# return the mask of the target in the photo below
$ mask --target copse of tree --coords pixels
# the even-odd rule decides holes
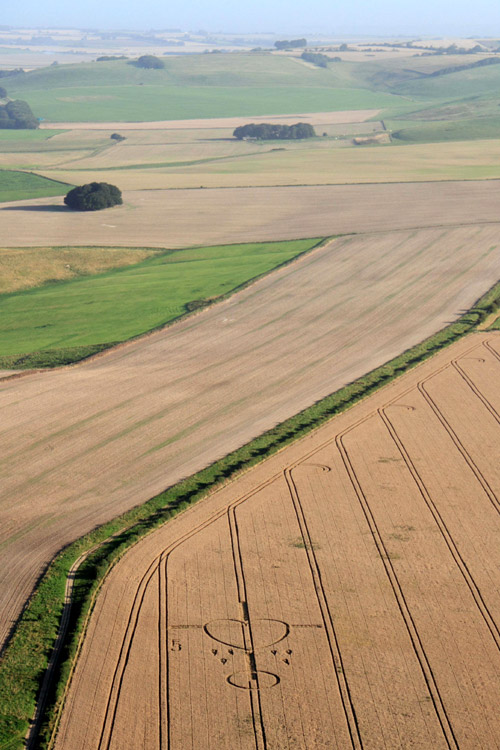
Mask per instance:
[[[16,68],[18,69],[4,70],[0,70],[0,78],[3,78],[25,73],[24,69],[20,68]]]
[[[310,52],[304,51],[301,55],[301,59],[314,64],[319,67],[326,68],[328,64],[332,60],[327,55],[320,53]]]
[[[308,138],[316,136],[313,126],[307,123],[297,123],[293,125],[287,125],[264,123],[255,124],[255,123],[237,127],[233,132],[233,136],[241,140],[247,138],[253,138],[261,140],[277,140],[300,139]]]
[[[118,142],[126,139],[126,137],[118,133],[113,133],[112,135],[111,133],[110,139],[111,139]]]
[[[138,67],[148,69],[160,69],[165,67],[164,62],[159,58],[153,55],[143,55],[138,58],[134,63]]]
[[[70,208],[74,210],[85,211],[92,211],[99,210],[118,205],[123,203],[121,192],[116,186],[106,183],[93,182],[75,188],[69,191],[64,199],[64,203]]]
[[[279,50],[286,49],[306,47],[307,45],[307,40],[304,38],[300,38],[302,39],[276,41],[274,44],[275,48]]]
[[[13,100],[0,107],[0,129],[35,129],[39,127],[39,122],[34,116],[27,102],[20,100]]]

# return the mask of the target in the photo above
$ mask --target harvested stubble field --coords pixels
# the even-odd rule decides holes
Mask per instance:
[[[406,183],[371,185],[322,186],[199,190],[139,190],[124,192],[124,205],[105,212],[72,212],[54,199],[6,203],[0,207],[0,214],[4,236],[15,237],[16,247],[42,245],[59,246],[142,246],[172,248],[254,241],[277,240],[407,228],[495,222],[499,221],[500,181],[470,181],[472,182]]]
[[[499,747],[500,723],[498,696],[500,689],[500,598],[498,590],[500,518],[500,390],[500,333],[470,335],[189,510],[132,548],[110,573],[97,600],[63,713],[55,750],[115,750],[126,747],[230,750],[437,749],[474,750]]]
[[[102,180],[114,182],[122,189],[206,188],[293,185],[319,185],[454,180],[496,179],[500,178],[500,140],[480,140],[446,143],[429,143],[409,145],[368,144],[352,146],[351,138],[337,140],[327,139],[293,143],[286,141],[279,142],[279,149],[271,143],[246,143],[231,157],[227,143],[217,148],[210,144],[203,150],[196,146],[192,153],[205,152],[207,157],[184,162],[178,157],[182,150],[174,146],[169,157],[167,147],[138,148],[135,158],[132,150],[109,151],[67,164],[62,162],[47,169],[40,168],[40,174],[77,184]],[[116,167],[120,156],[124,157],[124,166]],[[219,151],[224,158],[215,156]]]
[[[359,109],[328,112],[310,112],[294,114],[275,114],[239,117],[229,117],[141,122],[73,122],[41,124],[40,129],[87,130],[167,130],[215,128],[223,128],[232,129],[245,124],[251,119],[252,122],[268,122],[271,118],[274,123],[285,124],[296,121],[308,122],[314,126],[320,125],[350,123],[359,123],[374,117],[379,113],[381,109]]]
[[[63,545],[208,464],[435,332],[469,306],[497,280],[500,257],[500,226],[393,232],[342,238],[316,250],[203,313],[70,369],[28,375],[0,383],[1,434],[0,559],[0,637],[3,642],[43,567]]]

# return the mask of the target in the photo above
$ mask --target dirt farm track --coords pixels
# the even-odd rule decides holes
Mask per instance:
[[[167,524],[131,549],[111,572],[96,603],[63,714],[55,750],[116,750],[126,747],[148,750],[322,750],[419,748],[475,750],[500,748],[500,596],[497,583],[500,564],[500,334],[472,334]]]

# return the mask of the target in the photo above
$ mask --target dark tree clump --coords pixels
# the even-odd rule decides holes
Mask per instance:
[[[118,133],[113,133],[112,135],[111,133],[110,139],[111,139],[118,142],[126,139],[126,137]]]
[[[128,57],[124,55],[115,56],[113,55],[103,55],[96,58],[96,62],[98,62],[111,61],[128,59]]]
[[[157,57],[153,55],[144,55],[139,57],[135,63],[137,67],[149,69],[160,69],[165,67],[164,61]]]
[[[19,100],[10,101],[5,105],[0,107],[0,129],[35,129],[39,127],[39,122],[34,116],[29,106],[25,101]]]
[[[316,136],[313,126],[307,123],[297,123],[293,125],[284,125],[264,123],[256,124],[252,123],[246,125],[237,127],[233,132],[233,136],[240,140],[246,138],[253,138],[263,140],[303,139]]]
[[[2,99],[7,97],[7,92],[5,88],[0,86],[0,98],[2,98]]]
[[[301,60],[302,59],[313,64],[319,67],[326,68],[328,64],[331,60],[327,55],[321,53],[309,52],[304,51],[301,56]]]
[[[20,68],[15,69],[5,70],[0,70],[0,78],[3,78],[25,73],[24,69]]]
[[[275,41],[274,45],[277,50],[307,47],[307,40],[304,38],[300,38],[301,39]]]
[[[68,192],[64,199],[64,203],[70,208],[74,210],[87,211],[92,211],[99,210],[121,204],[123,203],[121,192],[117,187],[107,183],[93,182],[82,186],[76,187]]]

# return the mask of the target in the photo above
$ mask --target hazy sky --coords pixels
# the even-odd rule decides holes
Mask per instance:
[[[76,2],[65,0],[20,0],[20,2],[4,2],[0,23],[15,26],[65,26],[140,29],[178,27],[188,30],[206,29],[212,31],[256,32],[261,31],[305,33],[309,31],[322,31],[328,34],[380,34],[484,36],[500,36],[500,0],[381,0],[276,0],[252,0],[248,2],[231,2],[227,0],[130,0],[87,0]]]

